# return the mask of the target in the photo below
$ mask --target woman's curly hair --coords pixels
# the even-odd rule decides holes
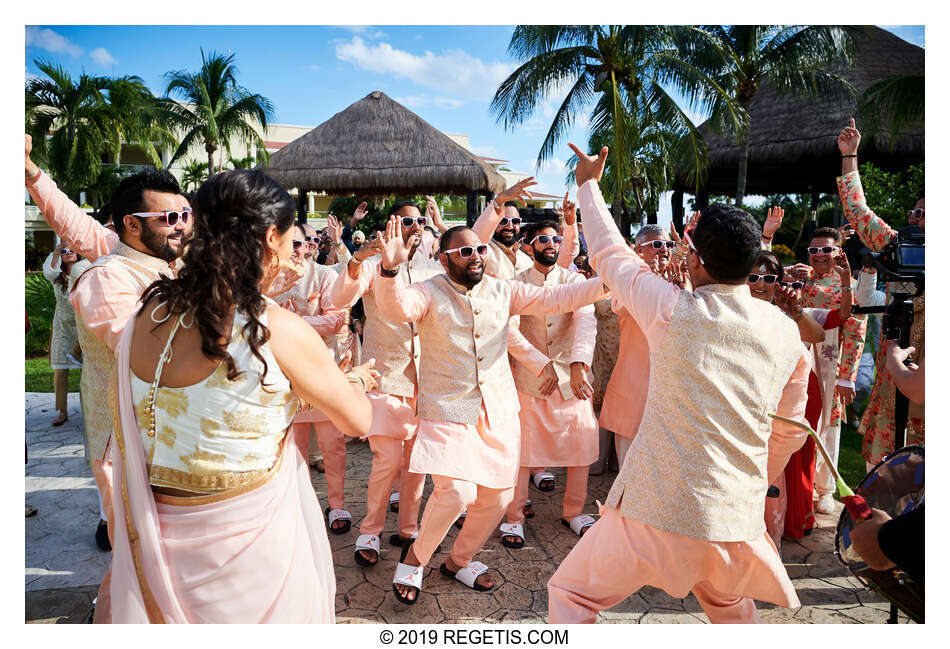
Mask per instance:
[[[242,331],[253,354],[264,366],[261,383],[268,366],[259,349],[269,339],[270,331],[260,320],[265,304],[260,288],[265,233],[272,224],[283,235],[294,223],[295,208],[293,198],[272,179],[260,171],[234,170],[212,175],[198,190],[194,198],[194,234],[185,249],[182,268],[174,279],[163,276],[148,287],[141,298],[144,305],[152,299],[165,304],[171,316],[192,311],[200,332],[202,353],[208,358],[226,362],[229,381],[241,376],[226,348],[231,338],[228,325],[233,307],[248,316]]]

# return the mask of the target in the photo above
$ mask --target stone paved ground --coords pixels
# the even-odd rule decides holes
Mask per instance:
[[[353,530],[343,535],[329,534],[337,581],[337,621],[343,623],[424,623],[507,622],[544,623],[547,609],[546,582],[577,539],[558,519],[565,471],[554,469],[559,484],[555,492],[543,493],[531,488],[536,515],[526,526],[526,546],[518,551],[502,547],[497,531],[477,558],[489,566],[498,585],[491,593],[476,593],[438,572],[457,531],[454,527],[425,574],[423,595],[413,607],[397,603],[391,593],[391,581],[399,551],[385,542],[395,529],[395,514],[388,515],[380,563],[370,570],[356,566],[352,559],[359,521],[365,513],[365,482],[372,463],[368,443],[349,443],[345,501],[354,518]],[[26,436],[30,460],[26,467],[26,502],[38,508],[39,514],[26,520],[25,589],[27,622],[54,623],[80,623],[87,615],[98,585],[107,568],[109,555],[96,549],[93,536],[98,516],[93,477],[83,457],[81,418],[77,393],[69,396],[69,423],[57,429],[49,425],[55,415],[52,394],[26,393]],[[887,620],[889,606],[880,596],[864,588],[833,555],[835,515],[819,517],[819,528],[800,543],[784,541],[782,557],[803,605],[798,610],[787,610],[759,602],[762,619],[772,623],[881,623]],[[709,622],[693,596],[678,600],[648,586],[609,611],[600,614],[599,621],[613,623],[704,623]],[[587,512],[596,514],[596,499],[605,500],[614,475],[591,476]],[[325,503],[325,484],[322,474],[312,473],[319,502]]]

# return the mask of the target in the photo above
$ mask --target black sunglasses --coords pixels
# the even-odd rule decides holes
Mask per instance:
[[[75,254],[71,249],[66,248],[63,248],[59,251],[61,256],[62,255]]]
[[[520,226],[522,219],[519,217],[502,217],[499,222],[499,227],[504,227],[509,225],[514,226]]]

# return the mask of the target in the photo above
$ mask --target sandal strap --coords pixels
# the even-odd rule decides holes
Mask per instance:
[[[400,499],[400,493],[398,492],[394,492],[390,494],[389,499],[389,504],[399,503]]]
[[[525,539],[524,534],[523,525],[516,523],[512,524],[502,523],[499,528],[503,536],[515,536],[523,540]]]
[[[366,550],[370,550],[375,551],[379,556],[380,550],[380,536],[364,534],[359,536],[356,541],[355,547],[355,551]]]
[[[576,535],[580,536],[582,531],[596,522],[592,516],[586,514],[582,514],[571,519],[570,528]]]
[[[331,525],[338,520],[351,520],[352,518],[351,514],[347,510],[339,509],[334,509],[329,512],[328,516],[328,520]]]
[[[456,572],[455,578],[468,587],[474,589],[476,578],[488,571],[488,566],[478,561],[475,561],[470,563],[465,567]]]
[[[421,592],[422,578],[424,570],[424,566],[412,566],[401,563],[397,563],[396,571],[393,580],[393,584],[403,585],[415,588]]]

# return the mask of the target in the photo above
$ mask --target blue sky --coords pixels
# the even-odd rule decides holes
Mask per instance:
[[[560,97],[556,93],[541,105],[532,118],[512,131],[506,131],[487,110],[496,87],[518,64],[507,52],[512,26],[365,26],[337,27],[169,26],[56,26],[26,27],[26,74],[37,74],[33,59],[47,59],[59,64],[75,76],[81,73],[116,75],[138,74],[156,94],[164,93],[163,73],[177,69],[197,70],[200,66],[200,49],[235,53],[240,84],[271,99],[276,108],[273,122],[315,126],[374,90],[381,90],[442,131],[469,134],[472,147],[479,154],[506,159],[513,170],[534,173],[536,156]],[[542,192],[563,195],[565,170],[562,163],[571,155],[565,140],[537,174]],[[924,26],[882,26],[912,43],[924,46]],[[585,122],[579,122],[569,137],[579,145],[586,141]],[[668,221],[668,201],[661,212],[660,223]]]

